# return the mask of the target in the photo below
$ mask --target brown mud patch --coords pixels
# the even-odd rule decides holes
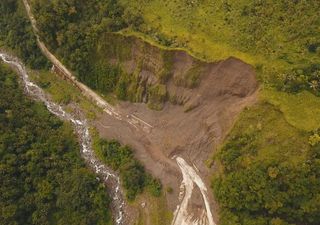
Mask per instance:
[[[98,130],[101,137],[119,140],[122,144],[126,144],[132,147],[135,151],[136,156],[150,173],[161,180],[164,187],[173,187],[173,193],[166,195],[169,208],[174,211],[178,203],[179,187],[182,179],[180,170],[172,156],[177,155],[181,156],[192,165],[193,165],[206,184],[209,189],[208,192],[215,221],[217,221],[216,212],[217,208],[214,204],[213,196],[210,190],[210,178],[214,170],[206,166],[205,161],[209,159],[215,149],[223,140],[235,121],[236,117],[243,109],[243,108],[252,104],[256,101],[258,85],[255,76],[254,69],[249,65],[235,58],[230,58],[226,60],[216,63],[207,64],[199,86],[192,89],[188,89],[188,100],[185,105],[174,105],[168,102],[161,111],[150,110],[144,103],[137,103],[121,102],[115,107],[121,112],[128,115],[132,114],[151,124],[153,128],[148,132],[144,132],[135,128],[127,123],[123,121],[116,120],[112,117],[106,114],[101,114],[95,122],[95,125]],[[199,210],[197,199],[200,195],[194,194],[194,208]],[[189,111],[185,109],[188,104],[195,104],[196,101],[196,106],[192,107]],[[167,87],[170,89],[170,82]],[[178,89],[174,89],[179,94]],[[179,68],[183,68],[180,64]]]

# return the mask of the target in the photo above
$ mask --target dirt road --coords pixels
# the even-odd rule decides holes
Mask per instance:
[[[31,11],[31,8],[27,0],[23,0],[25,7],[33,28],[35,34],[37,39],[37,43],[42,52],[53,65],[63,74],[65,78],[66,76],[70,82],[77,87],[78,87],[83,94],[84,95],[95,103],[98,107],[102,108],[104,112],[115,118],[119,120],[123,120],[123,119],[136,128],[140,128],[146,131],[152,130],[152,126],[140,118],[132,114],[128,115],[123,115],[96,93],[87,86],[77,80],[77,79],[48,49],[44,43],[40,39],[38,34],[38,29],[36,25],[36,21]]]

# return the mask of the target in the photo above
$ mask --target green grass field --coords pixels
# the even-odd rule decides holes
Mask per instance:
[[[318,98],[306,91],[296,94],[290,94],[276,91],[272,86],[279,75],[295,68],[307,67],[312,64],[319,64],[320,54],[319,48],[314,52],[309,49],[310,45],[317,42],[320,38],[320,32],[316,32],[320,24],[320,19],[317,15],[317,9],[320,5],[319,1],[301,2],[295,4],[291,1],[271,1],[255,2],[247,0],[211,1],[206,0],[184,1],[152,0],[154,1],[139,0],[135,1],[121,0],[122,5],[133,14],[141,15],[145,22],[140,28],[140,32],[134,31],[130,28],[120,32],[126,35],[132,35],[137,36],[159,47],[173,49],[184,49],[194,56],[210,61],[216,61],[233,56],[237,57],[257,68],[257,74],[263,88],[260,98],[279,108],[288,122],[299,129],[311,131],[318,128],[320,119],[318,107],[320,102]],[[159,34],[170,40],[170,46],[162,46],[158,39]],[[292,14],[299,15],[293,17]]]
[[[284,117],[290,125],[302,130],[307,131],[312,131],[318,129],[320,125],[320,98],[315,96],[309,92],[305,91],[295,94],[289,94],[284,92],[276,91],[273,89],[266,89],[261,92],[261,99],[262,99],[270,103],[276,107],[282,112]]]
[[[319,34],[316,30],[320,23],[317,13],[317,7],[320,3],[314,0],[309,3],[303,2],[296,4],[289,1],[281,1],[277,2],[271,1],[260,2],[260,3],[247,0],[211,1],[206,0],[184,1],[163,1],[157,0],[149,1],[141,0],[135,1],[121,0],[122,5],[134,14],[142,15],[145,23],[141,28],[142,33],[147,33],[150,37],[155,39],[156,34],[161,34],[171,41],[171,47],[182,47],[187,49],[196,55],[208,60],[218,60],[226,58],[230,56],[235,56],[253,65],[260,64],[280,65],[287,66],[287,64],[298,63],[304,64],[307,61],[315,61],[319,55],[311,54],[307,48],[307,44],[315,43]],[[299,17],[294,18],[291,16],[293,12],[299,13]]]
[[[242,112],[230,133],[217,152],[223,155],[214,157],[219,169],[215,176],[221,176],[213,184],[216,196],[220,204],[220,225],[259,224],[281,224],[285,225],[302,220],[306,221],[302,215],[307,216],[309,224],[314,224],[316,216],[304,204],[314,204],[312,198],[317,189],[317,184],[306,193],[301,190],[309,185],[303,180],[309,175],[308,182],[312,182],[312,176],[304,166],[306,161],[312,162],[313,158],[308,158],[313,150],[308,141],[313,132],[317,133],[320,126],[320,98],[307,91],[311,81],[316,77],[307,72],[309,68],[320,67],[320,18],[318,14],[320,2],[316,0],[306,1],[260,1],[238,0],[219,1],[199,0],[190,1],[180,0],[138,0],[134,1],[120,0],[123,6],[132,13],[143,17],[144,23],[137,29],[129,28],[120,32],[123,34],[136,36],[161,48],[184,49],[192,55],[207,61],[217,61],[234,56],[254,66],[261,86],[259,100],[257,104]],[[286,84],[280,77],[284,74],[289,75],[289,81],[296,75],[298,70],[303,76],[292,79],[299,84],[304,75],[311,77],[301,90],[284,92],[283,87],[279,88],[279,83]],[[274,184],[268,177],[277,176],[277,172],[282,174]],[[281,191],[287,184],[289,188],[287,198]],[[270,192],[262,186],[270,182]],[[277,190],[278,183],[288,183]],[[256,188],[262,184],[253,194],[251,188]],[[276,202],[271,196],[278,196]],[[269,167],[265,173],[265,166]],[[311,163],[310,167],[317,165]]]

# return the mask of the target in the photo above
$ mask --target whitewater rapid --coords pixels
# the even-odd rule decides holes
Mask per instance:
[[[59,117],[60,119],[71,122],[78,136],[81,149],[81,154],[86,162],[103,181],[105,183],[108,185],[109,195],[113,196],[112,201],[113,211],[115,215],[115,221],[117,225],[124,225],[124,212],[125,204],[122,192],[120,188],[120,180],[118,175],[103,164],[96,156],[92,148],[91,137],[89,133],[89,127],[86,119],[78,118],[74,115],[65,111],[61,106],[55,103],[49,99],[41,88],[34,83],[30,81],[29,76],[25,67],[18,59],[5,53],[0,52],[0,58],[6,63],[16,68],[21,76],[22,83],[24,87],[25,92],[32,97],[44,103],[48,110],[53,114]]]

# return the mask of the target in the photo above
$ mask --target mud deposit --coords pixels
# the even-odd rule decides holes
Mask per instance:
[[[167,102],[161,111],[149,110],[145,104],[121,102],[114,108],[123,114],[142,119],[151,126],[146,129],[140,129],[120,120],[115,120],[111,115],[103,114],[95,121],[95,125],[102,137],[120,140],[124,144],[130,145],[135,151],[137,157],[154,176],[160,178],[164,186],[173,188],[173,194],[166,194],[169,207],[175,214],[172,225],[184,224],[188,225],[199,224],[215,225],[214,221],[218,220],[212,192],[205,187],[210,187],[210,176],[213,172],[213,168],[208,168],[204,162],[211,156],[214,150],[225,137],[228,131],[232,126],[238,114],[246,107],[254,103],[256,99],[258,86],[253,68],[234,57],[218,63],[211,63],[206,66],[198,87],[192,89],[180,88],[172,87],[177,95],[181,96],[186,100],[183,105],[174,105]],[[203,184],[198,183],[198,179],[202,180]],[[170,82],[166,86],[170,90]],[[212,217],[210,213],[210,207],[212,212]]]

